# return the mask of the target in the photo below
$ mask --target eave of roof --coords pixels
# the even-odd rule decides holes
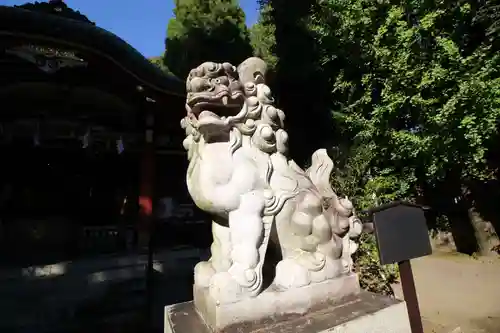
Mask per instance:
[[[0,6],[0,37],[16,36],[38,42],[55,44],[85,52],[90,52],[106,58],[114,63],[137,80],[145,87],[159,93],[181,97],[185,97],[185,83],[179,79],[160,70],[157,66],[153,64],[134,48],[117,36],[108,31],[88,23],[44,13],[37,12],[14,7]]]

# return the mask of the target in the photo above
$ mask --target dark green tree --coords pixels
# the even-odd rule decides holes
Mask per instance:
[[[245,16],[243,11],[236,0],[176,0],[174,12],[175,17],[170,20],[168,27],[164,60],[166,66],[179,78],[185,78],[191,69],[206,61],[223,62],[231,62],[234,66],[253,54],[248,32],[245,23]]]
[[[269,17],[271,18],[260,22],[267,26],[267,30],[274,32],[274,47],[271,48],[272,54],[277,60],[272,87],[278,104],[285,112],[287,117],[286,124],[290,137],[291,156],[300,164],[308,163],[312,152],[319,147],[330,146],[334,129],[332,120],[329,110],[329,104],[331,104],[328,77],[322,69],[318,45],[309,26],[309,20],[319,0],[303,0],[294,2],[283,0],[264,0],[260,2],[263,10],[263,18]]]
[[[486,228],[474,212],[480,199],[472,195],[471,190],[498,177],[496,170],[499,166],[490,164],[492,143],[498,141],[498,120],[500,116],[500,103],[499,54],[492,51],[498,38],[492,6],[487,8],[480,1],[436,2],[409,1],[396,4],[390,1],[362,0],[327,0],[319,2],[321,8],[312,16],[311,29],[315,32],[325,70],[332,74],[330,81],[335,114],[342,123],[343,137],[351,141],[361,141],[373,148],[371,165],[372,177],[391,177],[401,195],[415,199],[421,198],[441,214],[447,215],[453,228],[458,226],[456,236],[466,234],[461,247],[468,252],[479,251],[485,253],[489,251],[491,237],[483,232]],[[473,244],[474,235],[478,244]]]
[[[498,220],[499,210],[494,203],[500,200],[499,170],[500,166],[499,132],[500,104],[499,8],[495,1],[407,1],[397,2],[386,0],[310,0],[285,4],[284,0],[265,0],[263,5],[270,6],[271,18],[266,31],[275,31],[273,53],[277,58],[277,77],[274,88],[278,96],[278,102],[287,114],[292,141],[303,125],[302,139],[308,134],[308,126],[323,133],[310,136],[311,149],[330,140],[337,148],[336,162],[337,172],[333,182],[338,192],[351,196],[359,208],[397,199],[408,199],[430,205],[442,220],[446,220],[454,233],[459,251],[488,253],[496,238],[482,218],[485,202],[494,213],[489,221]],[[373,285],[376,276],[388,276],[373,269],[360,276],[370,290],[387,290]],[[319,120],[326,114],[335,120],[333,130],[327,132],[309,119]],[[373,243],[368,240],[362,245],[367,251],[358,258],[358,263],[374,262],[371,250]]]
[[[95,25],[95,23],[91,21],[84,15],[79,12],[74,10],[69,7],[61,0],[53,0],[46,2],[29,2],[15,7],[23,8],[24,9],[43,13],[56,15],[64,17]]]
[[[271,12],[271,8],[269,5],[265,5],[261,8],[258,20],[250,29],[250,40],[253,48],[254,56],[259,57],[265,61],[271,69],[275,69],[278,59],[275,53],[275,27],[272,20]]]
[[[151,63],[155,65],[159,68],[166,73],[171,73],[171,71],[165,65],[163,59],[163,57],[159,56],[155,57],[151,57],[148,59]]]

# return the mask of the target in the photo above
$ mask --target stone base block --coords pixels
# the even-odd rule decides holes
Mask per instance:
[[[208,326],[217,332],[230,325],[245,322],[257,321],[266,318],[270,315],[302,314],[306,313],[316,306],[324,303],[328,301],[332,302],[336,300],[340,300],[346,296],[358,294],[360,291],[359,283],[357,274],[350,274],[334,279],[312,284],[301,288],[286,290],[279,290],[272,285],[256,297],[243,300],[233,303],[225,304],[221,304],[210,296],[208,288],[201,288],[194,286],[194,302],[196,309]]]
[[[165,308],[165,333],[283,333],[287,332],[302,333],[411,333],[405,302],[363,291],[358,294],[345,297],[342,301],[326,302],[311,309],[303,314],[284,314],[268,313],[268,317],[257,320],[234,323],[221,329],[210,329],[201,317],[192,302],[176,304]]]

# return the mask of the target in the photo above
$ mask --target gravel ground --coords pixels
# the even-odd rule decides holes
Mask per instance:
[[[412,265],[421,313],[423,320],[425,333],[500,333],[500,258],[485,258],[475,259],[460,254],[440,253],[431,256],[417,259],[412,261]],[[402,298],[401,285],[394,286],[396,296]]]

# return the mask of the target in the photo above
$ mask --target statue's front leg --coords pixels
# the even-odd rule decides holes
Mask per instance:
[[[262,217],[262,213],[264,206],[264,202],[259,194],[251,193],[243,196],[241,204],[239,208],[229,214],[229,225],[231,232],[231,243],[233,244],[231,254],[232,264],[229,270],[230,274],[244,287],[250,287],[255,283],[256,275],[255,269],[260,260],[259,256],[258,249],[262,239],[263,226]]]
[[[265,201],[261,192],[255,191],[242,195],[239,208],[229,213],[229,222],[231,249],[231,266],[227,272],[222,272],[218,273],[213,277],[210,288],[211,295],[216,299],[223,302],[228,302],[243,298],[255,296],[259,293],[262,284],[261,261],[265,258],[260,258],[259,253],[259,248],[262,244],[263,234],[263,222],[262,218]]]
[[[229,227],[220,224],[215,221],[212,224],[212,231],[213,241],[211,247],[211,257],[209,261],[203,261],[198,263],[195,267],[194,275],[195,277],[195,284],[204,287],[209,287],[213,275],[218,272],[227,272],[231,265],[231,260],[230,256],[231,252],[231,244],[230,231]]]
[[[231,235],[230,229],[228,226],[213,222],[212,228],[213,242],[211,246],[211,257],[210,261],[214,268],[216,272],[228,271],[232,263],[231,258],[231,248],[232,250]]]

